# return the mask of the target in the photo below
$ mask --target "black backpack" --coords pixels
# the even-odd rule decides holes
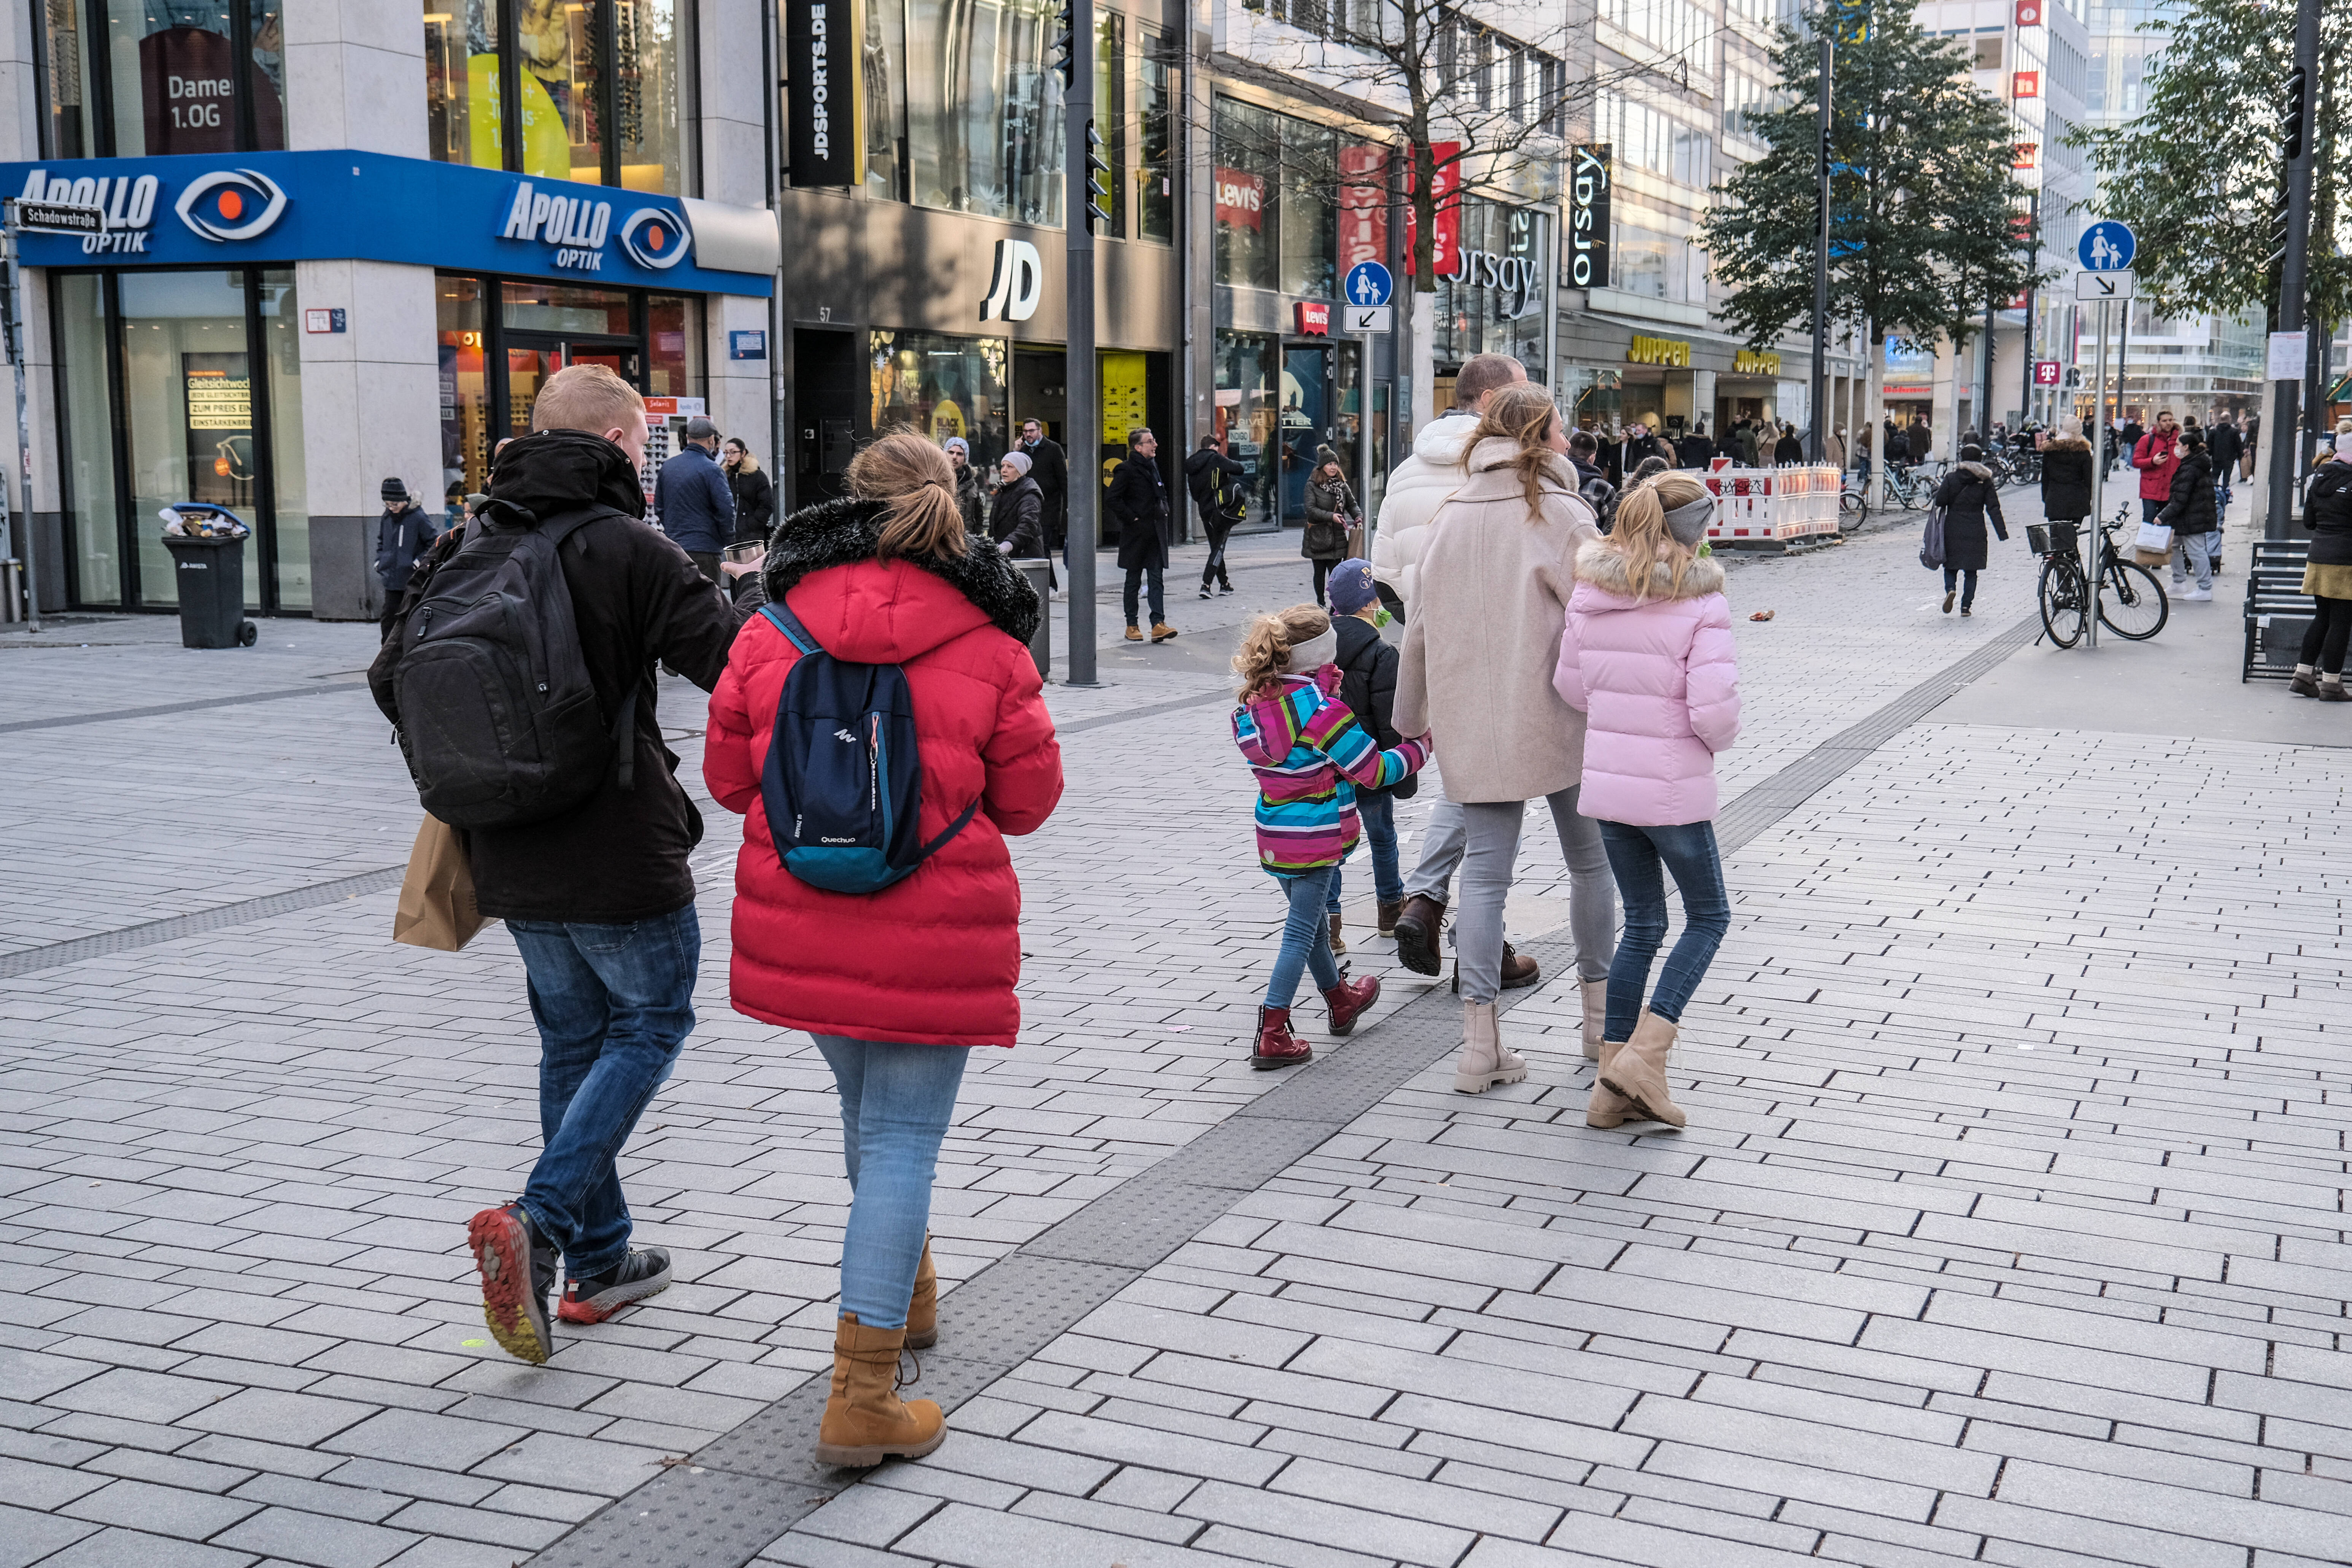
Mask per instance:
[[[392,673],[398,740],[426,812],[452,826],[467,829],[515,826],[558,816],[598,789],[618,752],[621,787],[632,788],[637,686],[624,693],[614,722],[604,721],[582,650],[571,593],[557,556],[563,541],[586,523],[622,512],[597,508],[543,524],[520,506],[492,500],[483,523],[435,571],[396,629],[399,653]]]

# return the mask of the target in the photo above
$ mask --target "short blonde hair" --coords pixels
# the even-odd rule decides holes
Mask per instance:
[[[612,428],[626,428],[633,416],[642,411],[645,403],[638,392],[609,367],[594,364],[574,364],[558,372],[541,385],[531,411],[533,433],[552,429],[578,430],[600,436]]]

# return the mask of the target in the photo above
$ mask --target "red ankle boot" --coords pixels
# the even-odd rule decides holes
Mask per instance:
[[[1290,1008],[1260,1007],[1258,1017],[1258,1033],[1250,1060],[1254,1070],[1267,1070],[1304,1064],[1312,1059],[1311,1048],[1294,1036],[1289,1026]]]
[[[1345,981],[1321,993],[1329,1009],[1329,1032],[1335,1036],[1347,1036],[1360,1017],[1380,995],[1381,983],[1378,977],[1369,975],[1351,981]]]

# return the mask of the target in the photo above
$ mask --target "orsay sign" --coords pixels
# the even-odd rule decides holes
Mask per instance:
[[[1612,144],[1577,144],[1570,159],[1566,275],[1570,285],[1579,288],[1604,288],[1610,285],[1610,264]]]

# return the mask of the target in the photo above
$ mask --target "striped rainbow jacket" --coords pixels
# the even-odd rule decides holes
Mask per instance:
[[[1255,823],[1261,864],[1271,875],[1291,876],[1339,864],[1352,851],[1361,834],[1354,789],[1390,787],[1420,770],[1433,752],[1428,740],[1408,740],[1384,752],[1336,693],[1342,676],[1337,665],[1326,665],[1310,676],[1285,675],[1280,689],[1236,708],[1233,716],[1234,739],[1259,781]]]

